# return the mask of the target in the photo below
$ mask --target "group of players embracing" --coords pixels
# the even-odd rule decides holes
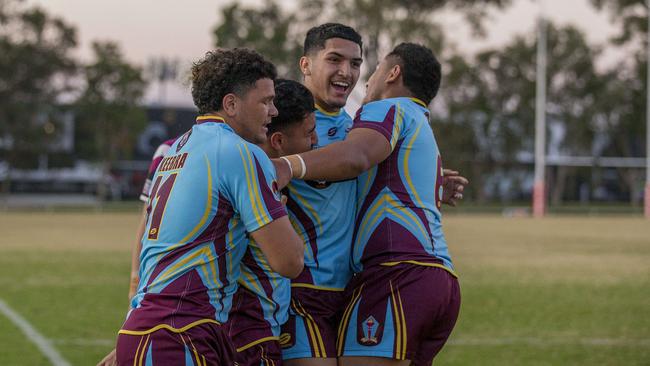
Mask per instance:
[[[308,30],[299,64],[304,83],[278,79],[275,66],[253,50],[242,48],[213,50],[192,68],[192,97],[200,114],[191,130],[161,146],[154,157],[143,193],[145,207],[134,253],[130,310],[118,335],[116,348],[99,365],[291,365],[430,365],[450,335],[459,313],[460,291],[441,225],[441,203],[455,205],[468,181],[457,172],[443,169],[436,140],[429,124],[428,106],[439,91],[441,66],[430,49],[413,43],[400,43],[381,61],[368,81],[364,101],[353,120],[343,108],[359,77],[362,60],[362,38],[352,27],[329,22]]]

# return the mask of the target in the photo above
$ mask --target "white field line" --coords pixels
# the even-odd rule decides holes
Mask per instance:
[[[47,339],[43,336],[26,320],[11,308],[0,298],[0,311],[20,329],[30,341],[36,345],[42,353],[45,356],[49,359],[52,365],[57,366],[70,366],[70,363],[66,361],[50,343]]]
[[[515,345],[544,346],[567,345],[600,346],[650,346],[650,339],[611,338],[563,338],[565,337],[551,338],[519,337],[511,337],[509,338],[484,338],[468,339],[470,338],[452,339],[446,343],[451,346],[492,346]]]

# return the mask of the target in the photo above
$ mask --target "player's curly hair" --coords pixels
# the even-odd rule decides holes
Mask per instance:
[[[362,37],[351,27],[338,23],[326,23],[312,28],[308,31],[304,41],[303,51],[303,55],[306,55],[314,51],[318,51],[325,48],[326,41],[331,38],[340,38],[351,41],[358,44],[361,49],[363,49],[362,42]]]
[[[194,63],[192,69],[192,95],[194,103],[199,110],[200,114],[219,111],[223,108],[222,99],[230,92],[242,97],[248,90],[254,86],[257,80],[267,78],[273,80],[278,76],[275,66],[254,50],[243,48],[234,48],[232,49],[219,49],[206,53],[204,58]]]
[[[315,105],[312,93],[304,86],[296,81],[284,79],[278,79],[275,83],[275,96],[274,103],[278,111],[278,115],[272,118],[272,121],[268,128],[267,136],[277,131],[280,131],[287,127],[302,121],[311,113],[315,110]]]
[[[423,101],[428,105],[437,94],[440,86],[441,78],[441,65],[431,50],[424,46],[412,43],[401,43],[392,50],[386,57],[394,57],[402,69],[404,85],[413,93],[415,97]]]

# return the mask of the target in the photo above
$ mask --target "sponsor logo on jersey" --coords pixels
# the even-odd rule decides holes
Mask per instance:
[[[334,137],[338,131],[338,128],[336,127],[331,127],[327,132],[328,137]]]

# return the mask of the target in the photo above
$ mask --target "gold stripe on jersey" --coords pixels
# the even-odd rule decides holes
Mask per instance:
[[[181,239],[180,244],[181,245],[185,244],[191,238],[201,229],[207,220],[211,211],[212,201],[212,175],[210,166],[210,162],[206,154],[204,156],[207,172],[207,198],[204,212],[199,222],[185,237]]]
[[[265,206],[261,198],[261,188],[256,171],[254,161],[254,157],[249,150],[247,145],[243,145],[246,151],[248,156],[248,162],[251,174],[252,181],[253,185],[253,190],[255,197],[257,206],[261,217],[263,221],[262,224],[268,223],[273,220],[271,220],[266,211]]]
[[[260,226],[262,225],[262,221],[256,204],[255,197],[252,190],[253,189],[247,159],[244,155],[241,145],[238,147],[242,161],[242,166],[244,167],[247,185],[247,191],[249,195],[249,199],[251,203],[254,215],[256,219],[258,225]],[[250,156],[247,157],[250,158]]]
[[[417,206],[423,208],[425,207],[422,201],[415,188],[412,180],[410,175],[409,162],[409,158],[412,151],[412,146],[417,137],[419,136],[422,125],[421,123],[416,130],[412,137],[408,142],[406,147],[406,151],[404,155],[403,163],[404,175],[405,176],[409,191],[415,198],[416,202],[419,206]],[[434,192],[434,195],[437,195],[437,192]]]
[[[299,194],[296,188],[291,185],[287,185],[291,195],[294,196],[311,215],[315,219],[318,226],[318,233],[321,234],[323,233],[323,228],[322,223],[320,217],[312,205],[303,197]]]

